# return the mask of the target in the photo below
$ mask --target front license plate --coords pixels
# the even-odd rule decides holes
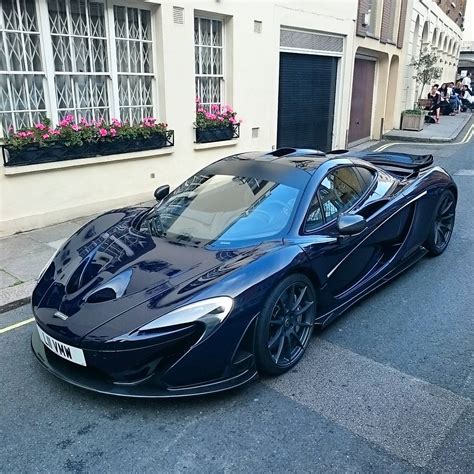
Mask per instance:
[[[47,334],[37,325],[38,332],[41,339],[44,344],[52,351],[59,356],[74,363],[84,366],[86,366],[86,362],[84,356],[83,350],[63,343],[58,341]]]

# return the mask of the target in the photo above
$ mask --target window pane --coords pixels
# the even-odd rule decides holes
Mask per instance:
[[[212,44],[215,46],[222,46],[222,22],[218,20],[213,20],[212,23]]]
[[[352,167],[343,167],[328,175],[323,181],[318,190],[319,196],[327,221],[331,220],[351,207],[359,198],[363,192],[363,187],[357,175]]]
[[[203,18],[195,18],[195,64],[196,84],[196,96],[199,98],[205,109],[210,109],[211,104],[222,105],[222,95],[224,75],[223,60],[223,21]]]
[[[152,115],[152,87],[153,59],[151,23],[151,14],[149,10],[130,7],[116,7],[114,9],[114,19],[116,38],[116,48],[118,72],[118,84],[120,116],[122,120],[127,120],[133,123],[139,121],[144,117]]]
[[[35,3],[35,0],[2,0],[0,4],[0,136],[9,132],[10,127],[16,129],[31,126],[39,115],[45,115],[45,104],[42,74],[23,74],[23,72],[36,73],[43,71]]]
[[[317,194],[316,194],[313,199],[310,205],[305,225],[305,232],[311,232],[313,231],[324,223],[324,219],[322,213],[322,212]]]
[[[109,104],[107,87],[108,59],[108,52],[107,41],[105,37],[105,15],[103,2],[92,0],[50,0],[48,3],[56,78],[56,96],[59,116],[63,117],[68,114],[73,114],[76,120],[84,118],[97,120],[108,115]],[[64,76],[64,72],[71,73]]]
[[[201,27],[200,44],[202,45],[206,45],[210,46],[211,44],[211,20],[205,19],[200,19],[200,29]]]

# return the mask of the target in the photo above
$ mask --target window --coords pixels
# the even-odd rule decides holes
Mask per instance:
[[[140,224],[141,231],[153,236],[186,242],[205,243],[212,242],[214,246],[227,248],[231,246],[261,240],[278,235],[286,228],[294,212],[299,194],[299,189],[287,185],[253,177],[197,174],[181,185],[167,197],[164,202],[150,211]]]
[[[391,0],[389,3],[389,23],[387,39],[391,42],[395,42],[395,28],[397,12],[397,3],[395,0]]]
[[[16,129],[28,126],[38,120],[46,111],[44,87],[44,70],[40,48],[40,37],[35,4],[34,0],[3,0],[0,4],[0,132],[6,132],[11,128]]]
[[[153,58],[152,11],[146,6],[124,6],[103,0],[0,0],[0,136],[14,130],[30,126],[46,115],[54,122],[71,113],[77,121],[82,118],[110,120],[113,116],[136,123],[146,116],[155,115],[153,101],[155,82]],[[45,18],[39,16],[39,11],[46,12]]]
[[[367,32],[370,34],[375,35],[377,20],[378,8],[378,4],[379,0],[368,0],[368,10],[369,23],[367,28]]]
[[[153,115],[152,97],[153,63],[151,28],[151,16],[150,11],[137,8],[114,6],[114,19],[118,76],[118,88],[120,104],[120,119],[135,122],[139,121],[144,117]]]
[[[196,17],[194,25],[195,53],[195,73],[196,95],[205,109],[210,110],[212,105],[222,106],[224,101],[224,78],[223,55],[223,20]]]
[[[351,208],[364,193],[369,186],[361,178],[361,174],[357,173],[354,167],[342,167],[327,175],[318,188],[318,193],[326,223]]]
[[[78,120],[83,117],[89,120],[110,119],[110,106],[107,82],[107,76],[110,72],[107,57],[108,52],[105,23],[104,3],[86,0],[49,0],[48,5],[55,74],[55,88],[58,114],[59,119],[71,113]]]

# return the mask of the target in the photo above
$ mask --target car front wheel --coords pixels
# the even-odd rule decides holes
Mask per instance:
[[[283,373],[295,366],[303,355],[309,343],[312,334],[316,313],[316,293],[310,280],[304,274],[294,274],[285,278],[276,286],[267,299],[257,321],[255,343],[255,353],[257,368],[260,373],[275,375]]]

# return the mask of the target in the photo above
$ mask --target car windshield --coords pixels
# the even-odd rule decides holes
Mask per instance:
[[[298,188],[261,179],[226,175],[211,175],[197,174],[182,184],[161,203],[153,208],[140,223],[140,230],[151,235],[185,242],[210,243],[217,247],[246,244],[279,236],[287,226],[294,211],[299,194]]]

